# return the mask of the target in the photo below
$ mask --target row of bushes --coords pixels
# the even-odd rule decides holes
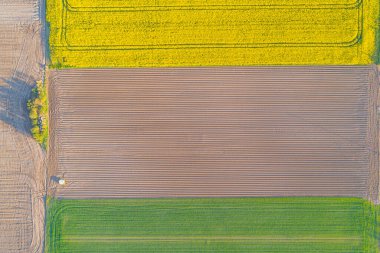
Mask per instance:
[[[27,105],[29,112],[29,116],[31,120],[32,125],[31,132],[33,136],[42,147],[46,149],[48,140],[48,101],[47,92],[45,84],[41,81],[37,81],[36,87],[32,89],[32,95],[30,100],[28,100]]]

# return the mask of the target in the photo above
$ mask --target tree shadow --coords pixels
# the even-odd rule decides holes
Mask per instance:
[[[21,73],[15,73],[11,79],[0,78],[0,79],[5,85],[0,86],[0,120],[13,127],[19,132],[23,134],[31,136],[30,130],[31,126],[31,123],[28,115],[27,102],[30,97],[31,93],[32,86],[26,80],[30,79],[30,77],[28,78]]]

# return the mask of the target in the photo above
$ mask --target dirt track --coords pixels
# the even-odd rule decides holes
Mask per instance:
[[[31,137],[29,133],[29,122],[26,110],[26,101],[34,81],[41,78],[41,64],[43,64],[43,56],[40,33],[41,29],[38,12],[38,2],[33,0],[5,0],[0,3],[0,101],[0,209],[0,252],[42,252],[44,239],[44,204],[43,197],[45,186],[45,167],[44,154],[39,146]]]
[[[286,67],[175,69],[147,69],[65,70],[52,72],[50,91],[51,97],[51,149],[49,165],[51,175],[64,176],[68,183],[55,191],[56,196],[74,198],[105,197],[248,196],[357,196],[377,200],[378,182],[378,151],[376,113],[377,88],[376,69],[371,66],[349,67]]]

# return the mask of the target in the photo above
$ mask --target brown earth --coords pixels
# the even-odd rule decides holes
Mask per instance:
[[[378,131],[376,113],[378,80],[376,67],[370,66],[342,67],[282,67],[204,68],[61,70],[52,72],[50,83],[51,131],[49,162],[50,176],[64,177],[67,181],[66,186],[55,188],[55,196],[71,198],[130,197],[251,196],[359,196],[378,201]]]
[[[0,128],[0,252],[42,252],[44,239],[44,202],[43,198],[45,190],[45,156],[39,145],[32,139],[29,133],[29,122],[26,107],[26,102],[33,84],[42,77],[41,67],[44,62],[41,41],[41,25],[39,13],[38,2],[34,0],[2,0],[0,6]]]

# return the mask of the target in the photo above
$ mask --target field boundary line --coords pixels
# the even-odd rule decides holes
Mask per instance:
[[[289,8],[312,9],[328,9],[335,8],[339,9],[344,8],[356,8],[363,4],[363,0],[355,0],[354,2],[345,4],[311,4],[306,1],[302,4],[273,4],[275,5],[267,4],[228,4],[218,5],[214,4],[196,5],[162,5],[158,6],[150,5],[144,5],[136,7],[132,6],[128,7],[114,7],[110,6],[104,7],[88,6],[84,7],[76,6],[71,5],[69,0],[62,0],[64,5],[68,7],[69,11],[75,12],[88,12],[88,10],[84,11],[81,11],[81,9],[103,9],[98,12],[104,12],[104,9],[113,9],[110,12],[122,10],[129,11],[129,10],[138,11],[150,11],[163,9],[178,10],[214,10],[211,8],[205,8],[207,7],[211,7],[219,9],[221,8],[231,10],[240,10],[245,7],[266,8],[270,9],[273,8]]]
[[[269,43],[206,43],[182,44],[142,45],[88,45],[90,46],[74,45],[70,44],[67,37],[67,30],[66,21],[68,18],[68,13],[71,12],[70,7],[67,0],[62,0],[62,4],[61,33],[61,42],[62,46],[55,46],[58,48],[64,48],[70,51],[99,50],[103,51],[110,50],[157,50],[186,49],[195,49],[218,48],[257,48],[280,47],[352,47],[361,41],[363,30],[364,15],[363,10],[363,0],[358,0],[353,7],[347,8],[341,7],[336,9],[357,9],[357,32],[354,38],[349,41],[335,42],[325,42],[303,43],[302,42],[296,43],[277,42]],[[303,7],[299,9],[320,9],[322,8]],[[214,10],[209,7],[204,10]],[[294,8],[290,4],[288,8]],[[272,7],[265,7],[268,8],[277,9]],[[167,10],[177,10],[176,8]],[[123,11],[114,11],[118,13]],[[186,9],[177,9],[180,10],[188,10]],[[88,12],[95,12],[93,11],[85,11]],[[324,9],[330,9],[329,7]]]
[[[302,241],[313,242],[328,241],[343,242],[348,241],[352,242],[353,240],[358,241],[362,238],[354,237],[335,237],[327,236],[323,237],[319,236],[317,238],[309,236],[300,237],[280,236],[93,236],[89,237],[83,236],[69,236],[69,238],[63,238],[63,241],[68,242],[95,241],[115,241],[119,242],[128,241],[205,241],[224,241],[222,242],[231,241],[280,241],[289,242],[293,241],[295,242]]]

